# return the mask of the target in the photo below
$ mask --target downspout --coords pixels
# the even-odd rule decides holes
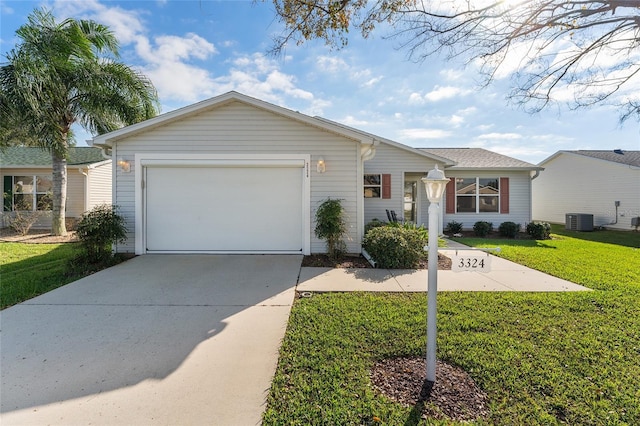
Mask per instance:
[[[78,168],[78,172],[85,176],[84,183],[84,195],[83,212],[87,212],[89,209],[89,176],[88,171],[89,173],[89,168],[87,167],[86,171],[82,168]]]
[[[534,175],[530,177],[530,185],[529,190],[530,194],[529,213],[529,221],[532,222],[533,220],[533,189],[532,184],[531,182],[539,176],[541,170],[534,170]]]
[[[376,154],[376,148],[380,143],[380,141],[375,139],[371,139],[370,143],[361,142],[360,151],[360,159],[361,175],[359,179],[358,188],[357,208],[359,209],[360,213],[358,216],[358,236],[361,252],[364,253],[364,250],[361,245],[361,242],[364,237],[364,207],[363,186],[364,162],[373,159]],[[370,262],[369,258],[367,258]]]

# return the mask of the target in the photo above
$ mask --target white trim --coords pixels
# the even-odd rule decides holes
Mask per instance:
[[[310,154],[180,154],[158,153],[136,153],[134,162],[135,194],[135,254],[139,255],[149,253],[146,249],[146,240],[144,219],[145,215],[144,188],[147,167],[195,167],[199,166],[228,167],[240,166],[297,167],[304,169],[303,176],[302,212],[303,216],[302,224],[303,250],[304,255],[310,255],[311,231],[310,204],[310,174],[309,170],[311,158]],[[238,253],[233,251],[227,252],[216,251],[215,253]],[[164,250],[162,253],[171,253]],[[187,253],[183,251],[179,253]]]

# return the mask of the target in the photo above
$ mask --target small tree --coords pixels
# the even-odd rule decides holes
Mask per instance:
[[[118,242],[123,243],[126,239],[125,219],[117,213],[117,206],[102,204],[85,213],[77,225],[76,229],[76,233],[84,249],[88,261],[93,262],[105,262],[112,257],[112,245]]]
[[[339,258],[346,250],[346,245],[343,239],[346,232],[346,224],[344,220],[344,211],[340,200],[328,198],[319,207],[316,212],[316,221],[315,234],[317,238],[326,240],[327,248],[327,252],[330,258],[335,259]]]

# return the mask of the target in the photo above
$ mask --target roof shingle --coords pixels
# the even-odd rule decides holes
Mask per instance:
[[[36,147],[9,147],[0,151],[0,166],[5,167],[40,166],[51,166],[52,162],[51,154],[47,151]],[[101,149],[93,147],[71,147],[69,150],[69,157],[67,161],[67,165],[80,165],[91,164],[101,162],[106,160],[102,155]]]
[[[638,167],[640,167],[640,151],[613,150],[575,150],[571,151],[564,151],[594,158],[613,162]]]
[[[540,170],[542,168],[530,163],[480,148],[418,148],[421,150],[436,155],[450,159],[456,163],[454,166],[446,168],[451,170],[472,169],[509,169],[532,170]]]

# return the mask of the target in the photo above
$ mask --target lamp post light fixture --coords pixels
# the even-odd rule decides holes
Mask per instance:
[[[427,337],[426,360],[426,378],[428,382],[434,383],[436,376],[436,335],[437,331],[436,322],[436,308],[438,253],[438,239],[439,229],[438,222],[440,210],[440,203],[447,184],[451,180],[446,178],[443,171],[439,170],[436,164],[434,169],[430,170],[427,175],[421,179],[424,184],[428,199],[430,203],[428,213],[429,217],[428,238],[428,273],[427,294],[428,298],[427,313]]]

